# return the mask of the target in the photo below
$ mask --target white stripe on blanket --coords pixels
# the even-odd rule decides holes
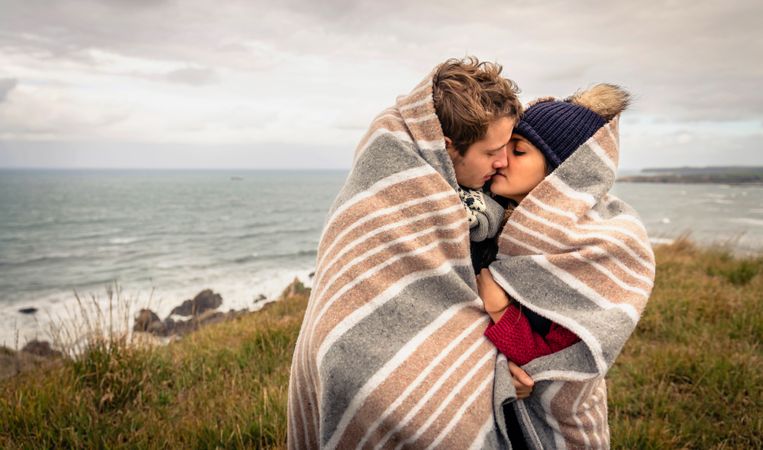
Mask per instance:
[[[619,260],[611,255],[605,250],[598,246],[591,246],[590,249],[606,257],[624,271],[633,277],[651,285],[651,279],[634,271]],[[598,231],[613,231],[625,234],[635,239],[639,238],[629,230],[623,228],[617,227],[593,225],[587,225],[577,224],[578,228],[587,229]],[[565,212],[556,208],[547,205],[536,199],[531,200],[542,208],[557,214],[562,213],[566,216]],[[517,240],[506,236],[512,242],[536,253],[542,253],[540,249],[527,245]],[[623,218],[622,214],[614,218]],[[568,230],[563,229],[564,233]]]
[[[326,444],[326,448],[336,448],[343,433],[350,421],[376,387],[401,365],[422,343],[445,324],[460,310],[467,307],[470,303],[460,303],[452,306],[444,311],[403,346],[399,350],[387,363],[371,376],[354,397],[342,416],[339,422],[331,440]],[[362,448],[365,439],[358,444],[358,448]],[[485,321],[480,319],[474,325]],[[454,348],[457,342],[452,342]],[[418,377],[421,379],[423,374]]]
[[[544,180],[547,181],[564,195],[571,199],[581,201],[585,203],[590,208],[596,203],[596,199],[592,195],[575,190],[558,177],[554,176],[549,176]]]
[[[489,417],[478,433],[474,441],[470,446],[468,450],[479,450],[484,448],[487,435],[489,431],[493,428],[495,421],[495,417]]]
[[[560,314],[555,311],[542,308],[534,305],[533,310],[543,316],[567,328],[574,333],[589,346],[592,354],[599,370],[606,370],[606,364],[600,344],[592,334],[586,328],[581,326],[576,322],[564,315]],[[579,283],[575,278],[565,272],[559,270],[553,271],[548,267],[552,265],[541,255],[535,255],[530,258],[542,267],[551,272],[557,277],[574,288],[578,287],[574,285]],[[611,303],[583,284],[583,288],[590,291],[589,295],[583,292],[579,292],[596,303],[600,307],[606,309],[618,309],[628,314],[628,307],[631,305],[619,305]],[[523,298],[503,276],[491,267],[490,271],[496,281],[509,295],[520,303],[527,304],[527,300]],[[634,309],[633,313],[638,318],[637,314]]]
[[[376,228],[360,236],[344,246],[329,262],[324,265],[322,260],[316,263],[316,269],[321,269],[321,276],[314,281],[314,285],[322,284],[324,271],[330,268],[343,256],[373,237],[389,231],[415,222],[424,219],[439,216],[445,216],[452,212],[463,208],[462,204],[456,204],[444,209],[427,212],[413,216],[409,216],[402,220],[389,223],[381,227]],[[385,208],[367,216],[356,223],[362,224],[385,215],[392,214],[411,206],[429,201],[434,201],[445,198],[451,194],[447,192],[442,192],[431,196],[425,197],[425,201],[407,202],[407,205],[400,204],[391,207]],[[330,255],[334,244],[338,243],[343,236],[358,227],[354,225],[347,228],[340,233],[342,236],[336,239],[330,248],[326,250],[325,254]]]
[[[323,340],[316,355],[318,372],[320,372],[325,354],[336,341],[346,332],[389,300],[397,295],[409,285],[417,281],[431,277],[448,273],[457,265],[471,266],[471,260],[466,259],[462,260],[449,260],[435,269],[411,273],[390,286],[383,292],[347,316],[332,329]],[[406,253],[398,254],[357,277],[352,283],[348,283],[326,302],[314,321],[317,324],[332,304],[345,293],[384,268],[403,258],[421,254],[438,247],[444,242],[460,242],[464,236],[459,236],[453,239],[434,242]]]
[[[579,433],[583,436],[585,443],[585,447],[588,448],[592,445],[591,444],[581,419],[576,413],[573,417],[578,428]],[[578,411],[580,404],[581,398],[585,396],[587,397],[589,393],[586,389],[581,389],[572,406],[572,411]]]
[[[448,355],[461,343],[463,339],[474,331],[477,326],[484,325],[488,322],[485,317],[481,317],[466,328],[454,339],[449,342],[438,355],[437,357],[432,360],[395,400],[369,427],[365,434],[356,447],[362,448],[372,434],[386,418],[400,406],[421,384],[441,362],[444,358]],[[481,299],[477,298],[470,304],[478,308],[482,305]],[[467,303],[455,306],[465,307],[470,305]]]
[[[385,242],[381,245],[374,247],[346,263],[334,273],[334,275],[322,285],[323,287],[319,291],[319,296],[323,296],[333,285],[334,282],[347,272],[355,265],[364,261],[369,258],[401,243],[410,241],[438,231],[443,231],[456,229],[464,225],[460,222],[452,222],[451,224],[435,226],[427,228],[417,233],[404,236],[388,242]],[[327,268],[331,268],[331,265],[327,265]],[[322,273],[329,273],[329,270]],[[426,215],[432,215],[432,212]]]
[[[491,385],[493,380],[490,378],[485,378],[476,390],[471,394],[460,408],[456,411],[451,420],[430,445],[426,447],[426,450],[431,450],[438,447],[444,439],[453,429],[458,421],[466,412],[466,411],[479,396],[484,395],[488,395],[485,391],[488,386]]]
[[[429,389],[425,395],[421,397],[415,406],[408,412],[404,418],[388,431],[376,445],[375,449],[380,449],[393,434],[398,434],[410,421],[440,389],[445,382],[448,381],[453,372],[463,365],[472,354],[482,345],[482,341],[477,340],[454,362],[452,366],[447,369]],[[494,349],[490,349],[493,355],[496,353]]]
[[[626,235],[636,240],[640,240],[640,237],[636,235],[630,230],[626,228],[593,223],[588,224],[584,223],[576,223],[577,228],[602,231],[615,231]],[[526,201],[532,202],[541,208],[549,212],[562,216],[575,222],[579,219],[572,213],[547,204],[536,198],[532,197],[528,197]],[[619,214],[610,218],[610,220],[624,220],[636,225],[646,234],[646,231],[641,222],[635,217],[625,214]],[[593,213],[597,215],[593,220],[602,220],[598,213]]]
[[[554,382],[549,386],[541,397],[541,404],[543,405],[543,409],[546,413],[545,417],[551,431],[553,432],[555,441],[555,449],[561,450],[566,449],[566,444],[561,433],[561,429],[559,424],[555,417],[551,414],[552,409],[551,406],[551,402],[558,393],[564,383],[560,382]]]
[[[596,237],[613,243],[618,247],[624,250],[629,250],[625,244],[621,240],[604,235],[600,233],[589,233],[581,234],[575,233],[564,227],[549,221],[542,217],[530,212],[525,209],[515,211],[515,213],[521,213],[522,215],[559,231],[567,238],[571,240],[582,240]],[[573,250],[577,247],[566,245],[541,233],[532,230],[522,224],[514,223],[513,226],[528,234],[555,246],[559,250]],[[632,251],[628,253],[638,262],[645,266],[646,270],[652,268],[637,255]],[[605,250],[598,246],[592,246],[609,257],[614,260]],[[644,276],[635,276],[644,280]],[[646,278],[647,283],[651,284]],[[634,273],[631,269],[627,269]],[[602,238],[603,235],[606,239]]]
[[[480,359],[458,383],[443,400],[438,407],[421,427],[410,437],[396,446],[394,450],[398,450],[407,444],[414,442],[423,435],[440,416],[456,395],[460,393],[467,383],[471,381],[476,373],[490,360],[495,358],[496,353],[494,349],[490,349],[490,351],[486,352]],[[487,382],[493,381],[488,378],[474,393],[481,393]],[[469,397],[472,403],[476,397]]]
[[[562,232],[565,236],[571,240],[580,240],[588,238],[597,238],[612,243],[624,251],[646,269],[651,271],[652,265],[631,249],[621,240],[610,236],[610,235],[596,232],[583,234],[575,233],[567,228],[549,221],[546,219],[531,212],[524,208],[518,208],[514,213],[520,213],[529,218]],[[514,222],[513,225],[525,232],[556,246],[560,250],[572,250],[576,247],[566,245],[546,236],[541,233],[535,232],[522,225]]]
[[[378,181],[362,192],[347,200],[333,212],[327,221],[324,227],[324,233],[328,230],[330,226],[337,217],[345,211],[358,203],[375,195],[379,192],[387,188],[406,180],[429,175],[436,173],[432,167],[427,165],[422,165],[396,173]],[[321,240],[324,238],[322,234]]]
[[[609,169],[613,174],[617,172],[617,168],[615,162],[611,160],[604,150],[597,142],[593,141],[589,141],[588,146],[589,144],[594,154],[599,157],[602,161]]]

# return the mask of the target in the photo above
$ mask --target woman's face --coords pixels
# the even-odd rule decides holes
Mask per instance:
[[[505,168],[500,168],[492,178],[490,189],[493,193],[513,200],[518,203],[546,177],[546,160],[540,150],[523,137],[515,134],[511,138],[507,149],[508,163]]]

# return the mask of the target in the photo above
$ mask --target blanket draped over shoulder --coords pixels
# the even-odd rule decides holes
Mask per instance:
[[[375,119],[356,151],[352,169],[331,209],[320,241],[312,291],[293,358],[289,390],[288,417],[288,446],[292,449],[317,448],[396,448],[404,445],[417,448],[503,448],[507,446],[494,416],[494,391],[500,392],[500,398],[513,395],[513,387],[493,375],[506,369],[506,363],[483,334],[490,318],[483,311],[471,265],[467,216],[456,190],[456,179],[433,103],[431,76]]]
[[[500,236],[498,260],[489,266],[494,278],[521,305],[569,329],[581,338],[580,342],[562,351],[532,361],[523,367],[536,382],[533,394],[527,399],[514,403],[515,410],[531,448],[609,448],[605,375],[635,327],[650,295],[655,273],[654,256],[644,227],[633,209],[609,193],[615,179],[619,148],[618,137],[618,116],[604,126],[529,194],[515,209]]]

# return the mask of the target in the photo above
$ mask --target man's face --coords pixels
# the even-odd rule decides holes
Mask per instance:
[[[490,123],[484,138],[471,144],[463,156],[453,147],[451,141],[446,136],[446,147],[453,163],[458,184],[473,189],[480,189],[495,174],[497,169],[505,167],[507,163],[507,145],[511,136],[515,122],[512,118],[503,117]]]

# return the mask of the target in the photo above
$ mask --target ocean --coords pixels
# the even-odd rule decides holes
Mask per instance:
[[[105,302],[107,286],[117,284],[134,309],[149,307],[164,318],[172,308],[206,288],[222,294],[222,310],[257,308],[259,297],[275,298],[295,276],[308,283],[327,211],[346,177],[346,171],[188,171],[102,170],[74,171],[30,170],[1,170],[0,175],[0,345],[13,347],[34,338],[48,339],[49,321],[56,321],[78,307],[73,292]],[[722,244],[741,254],[763,251],[763,186],[690,185],[620,183],[613,192],[638,209],[655,243],[667,242],[686,232],[701,245]],[[22,314],[19,309],[29,307],[38,308],[36,314]]]

